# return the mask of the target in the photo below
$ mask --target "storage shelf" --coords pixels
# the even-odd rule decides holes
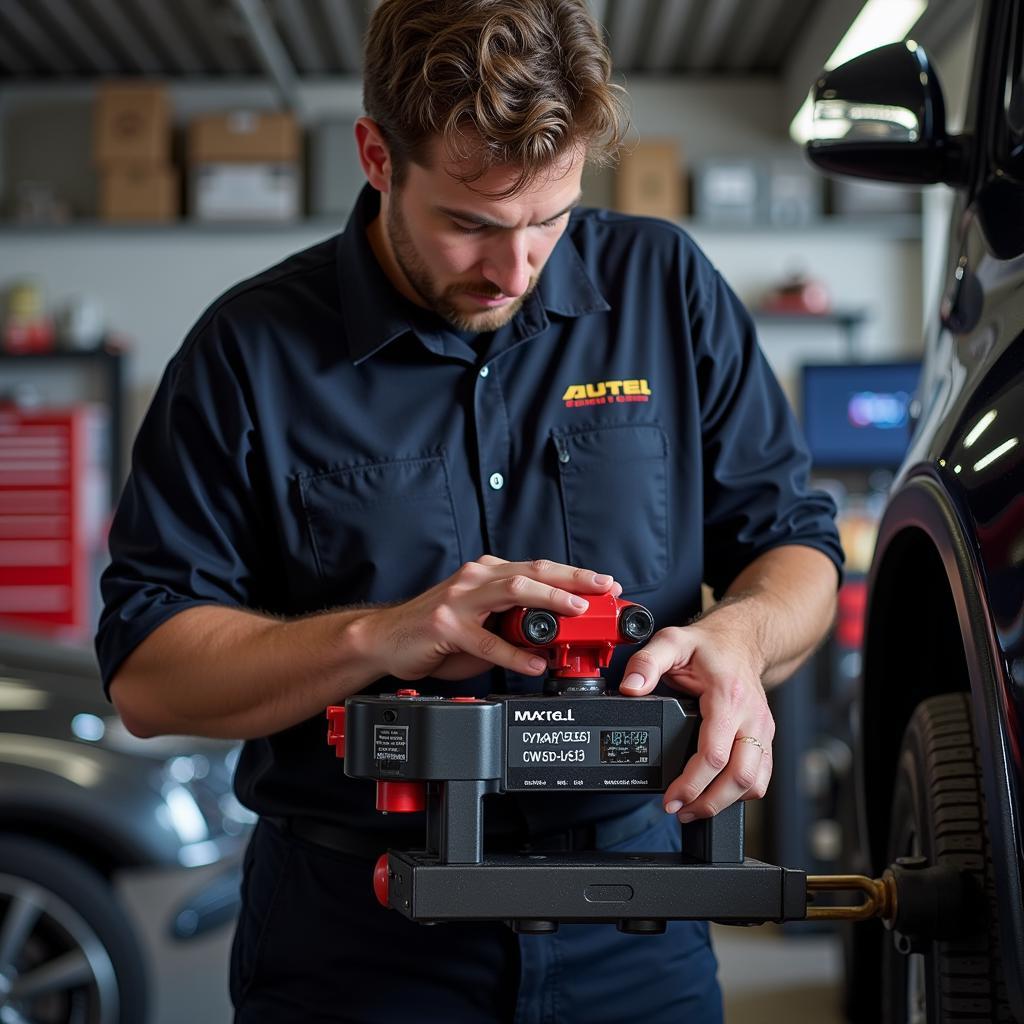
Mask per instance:
[[[869,317],[865,310],[836,310],[828,313],[818,314],[790,312],[783,312],[753,308],[750,314],[756,319],[763,322],[790,325],[835,325],[845,327],[853,327],[862,323]]]
[[[828,313],[817,314],[763,310],[751,308],[751,316],[757,324],[767,325],[806,327],[831,326],[840,328],[844,338],[848,359],[852,362],[860,361],[860,353],[858,343],[858,329],[868,318],[867,311],[858,309],[834,310]]]
[[[678,222],[683,228],[695,235],[714,234],[743,235],[783,234],[798,235],[830,234],[838,232],[871,235],[893,240],[920,240],[922,235],[922,220],[919,214],[901,214],[897,215],[866,215],[858,217],[836,216],[826,216],[802,225],[780,225],[767,223],[737,224],[707,222],[699,219],[685,219]]]
[[[27,361],[68,362],[102,362],[122,359],[124,354],[122,351],[100,347],[86,350],[56,349],[44,351],[17,353],[0,350],[0,362]]]
[[[57,225],[25,225],[0,221],[0,237],[52,235],[57,236],[94,234],[134,236],[144,235],[171,236],[309,232],[335,233],[343,230],[348,215],[333,217],[314,217],[288,222],[230,222],[202,223],[185,219],[170,223],[115,223],[89,219]],[[847,232],[896,240],[919,240],[921,236],[921,217],[908,214],[896,216],[826,217],[803,225],[747,224],[722,224],[692,219],[678,220],[679,225],[696,236],[716,234],[739,235],[808,235]]]
[[[227,222],[207,223],[191,221],[186,219],[169,223],[142,222],[136,223],[116,223],[90,219],[55,225],[25,225],[8,222],[0,224],[0,236],[45,236],[50,235],[57,236],[98,234],[133,237],[141,235],[159,236],[218,235],[296,232],[307,231],[340,232],[344,227],[348,217],[329,218],[325,217],[286,222]]]

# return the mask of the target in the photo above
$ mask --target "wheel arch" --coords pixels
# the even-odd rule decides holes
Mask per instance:
[[[121,868],[176,864],[178,844],[156,826],[154,814],[157,799],[148,796],[141,787],[125,787],[114,776],[98,774],[95,786],[80,786],[57,771],[48,770],[45,766],[12,762],[0,752],[0,830],[5,835],[17,834],[56,846],[86,862],[107,878]]]
[[[889,811],[902,735],[917,703],[930,696],[961,690],[969,691],[979,743],[994,873],[1000,908],[1000,934],[1011,1006],[1018,1020],[1024,1020],[1024,919],[1014,774],[1011,767],[1009,726],[1005,712],[1001,654],[988,611],[984,578],[976,559],[973,541],[942,482],[928,470],[909,475],[891,498],[881,524],[870,576],[865,637],[861,712],[858,727],[858,784],[862,834],[873,873],[882,871],[888,837]]]

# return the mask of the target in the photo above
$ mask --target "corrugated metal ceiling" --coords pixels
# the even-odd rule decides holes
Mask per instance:
[[[299,78],[359,74],[360,45],[375,0],[0,0],[0,80],[39,80],[106,75],[146,75],[224,77],[265,75],[267,57],[266,38],[262,45],[253,25],[261,22],[272,34],[271,44]],[[628,73],[743,75],[783,73],[790,53],[798,46],[810,18],[834,0],[589,0],[597,16],[607,28],[616,69]],[[932,0],[913,34],[928,46],[940,46],[964,26],[974,5],[966,0]]]

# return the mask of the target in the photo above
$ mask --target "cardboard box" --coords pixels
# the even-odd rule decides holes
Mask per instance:
[[[760,222],[765,204],[766,183],[763,169],[756,161],[736,159],[715,159],[702,162],[694,172],[694,194],[695,216],[705,223],[749,225]]]
[[[231,113],[206,115],[195,118],[189,125],[188,138],[188,159],[191,164],[213,164],[233,162],[262,163],[297,163],[301,156],[301,141],[299,125],[294,116],[283,112],[236,111]]]
[[[286,221],[298,219],[301,212],[301,176],[298,164],[258,163],[215,163],[194,166],[191,170],[190,193],[190,213],[194,218],[204,221]]]
[[[624,213],[673,219],[679,219],[686,214],[686,192],[679,145],[671,140],[645,140],[623,154],[617,170],[615,186],[615,208]]]
[[[170,161],[172,124],[169,96],[164,85],[142,82],[107,82],[98,87],[94,113],[94,161],[102,167],[123,164],[161,165]]]
[[[101,173],[99,212],[101,219],[109,221],[131,221],[168,222],[178,218],[180,210],[180,194],[178,173],[172,166],[136,166],[110,167]]]

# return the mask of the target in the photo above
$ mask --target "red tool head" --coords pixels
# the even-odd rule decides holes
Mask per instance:
[[[498,633],[511,643],[535,650],[549,661],[549,690],[561,693],[604,693],[604,684],[599,671],[609,664],[615,647],[620,644],[645,642],[655,630],[653,617],[646,607],[607,595],[589,595],[583,595],[589,602],[588,609],[577,616],[563,616],[544,609],[514,608],[499,616]]]

